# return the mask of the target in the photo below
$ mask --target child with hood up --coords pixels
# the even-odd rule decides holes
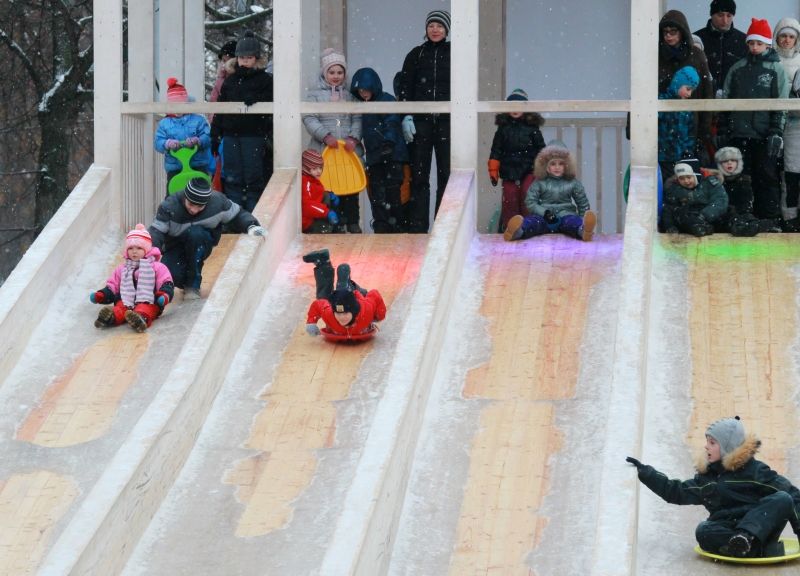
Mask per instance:
[[[669,503],[681,505],[702,505],[709,511],[709,517],[697,526],[695,536],[701,548],[711,553],[735,557],[771,557],[784,555],[783,543],[778,540],[788,521],[796,535],[800,536],[800,491],[788,480],[754,457],[762,444],[753,434],[746,435],[740,419],[736,417],[716,420],[706,430],[705,458],[698,463],[696,476],[688,480],[669,479],[664,474],[632,457],[625,459],[637,468],[639,480],[653,492]]]
[[[127,322],[136,332],[144,332],[162,312],[173,296],[173,281],[169,270],[161,261],[161,253],[159,249],[152,246],[152,239],[147,229],[142,224],[138,224],[127,234],[123,254],[125,261],[117,267],[107,280],[105,287],[90,294],[90,302],[98,304],[109,304],[100,310],[94,324],[98,328],[111,327]]]
[[[694,156],[696,141],[695,113],[691,111],[679,112],[658,112],[658,158],[662,174],[667,177],[673,174],[674,165],[682,159]],[[698,87],[700,80],[697,70],[691,66],[685,66],[675,73],[666,91],[659,94],[659,99],[687,99],[691,98],[693,91]]]
[[[750,237],[755,236],[760,230],[760,221],[752,214],[753,202],[753,194],[750,176],[743,173],[743,160],[741,152],[736,147],[725,147],[719,149],[715,155],[718,170],[717,174],[723,182],[728,198],[728,210],[726,215],[723,219],[723,225],[733,236]]]
[[[373,218],[372,227],[376,233],[391,233],[404,231],[401,197],[401,187],[404,176],[403,166],[409,162],[408,150],[402,135],[401,123],[402,119],[399,114],[367,114],[362,116],[362,133],[366,156],[365,166],[368,176],[368,191]],[[360,68],[353,76],[350,90],[356,100],[365,101],[395,101],[395,97],[384,91],[380,77],[373,68]]]
[[[677,163],[674,170],[675,178],[665,186],[662,214],[662,227],[666,233],[684,232],[700,237],[713,234],[715,230],[714,225],[722,222],[728,208],[728,197],[720,178],[714,175],[699,179],[692,166],[687,163]]]
[[[783,134],[784,146],[783,163],[784,171],[785,197],[781,204],[781,208],[785,231],[794,232],[800,231],[800,219],[798,219],[798,200],[800,196],[800,112],[793,110],[788,112]],[[795,98],[799,97],[800,83],[800,77],[797,73],[800,68],[800,22],[792,17],[786,17],[779,20],[775,27],[773,43],[790,84],[790,97]]]
[[[164,155],[164,167],[167,176],[166,181],[168,186],[170,180],[182,170],[181,162],[169,152],[182,148],[198,148],[190,161],[191,168],[209,174],[214,170],[215,165],[211,152],[211,144],[210,127],[205,117],[199,114],[190,114],[170,113],[159,121],[154,139],[154,147],[156,151]],[[176,78],[171,77],[167,79],[167,102],[188,102],[189,96],[184,86],[180,84]]]
[[[307,147],[321,153],[325,147],[337,148],[339,139],[343,141],[345,150],[356,152],[359,157],[363,156],[363,149],[360,142],[362,133],[362,116],[358,114],[309,114],[303,116],[302,121],[311,138]],[[320,73],[317,88],[308,91],[308,100],[315,102],[353,101],[353,96],[347,87],[347,64],[343,54],[331,48],[322,51]],[[361,233],[359,201],[358,193],[341,197],[339,216],[341,221],[339,232]]]
[[[597,218],[594,212],[590,210],[590,205],[582,184],[576,177],[576,169],[574,161],[569,151],[563,143],[552,140],[536,157],[534,168],[535,180],[528,190],[525,203],[529,215],[524,217],[520,215],[513,216],[508,222],[504,235],[506,241],[525,239],[542,234],[559,232],[586,241],[592,240]]]
[[[504,232],[511,217],[518,215],[526,215],[525,196],[533,181],[533,165],[537,155],[546,146],[540,128],[544,123],[544,119],[540,114],[533,112],[498,113],[495,118],[496,129],[488,162],[488,171],[492,186],[496,186],[499,179],[503,179],[499,231]],[[521,89],[516,89],[505,100],[510,101],[528,101],[527,93]]]

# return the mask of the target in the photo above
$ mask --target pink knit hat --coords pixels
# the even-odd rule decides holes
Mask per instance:
[[[168,90],[167,91],[167,102],[188,102],[188,93],[184,86],[180,84],[176,78],[171,77],[167,79]]]
[[[152,239],[150,234],[144,225],[138,222],[133,230],[132,230],[127,234],[125,242],[125,255],[127,256],[128,249],[132,247],[138,247],[143,249],[147,253],[152,249]]]
[[[340,65],[346,71],[347,67],[346,64],[346,60],[343,54],[332,48],[327,48],[322,52],[321,59],[321,72],[324,77],[330,67],[336,65]]]

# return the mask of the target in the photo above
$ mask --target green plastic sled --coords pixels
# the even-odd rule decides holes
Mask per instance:
[[[200,178],[204,179],[210,183],[211,179],[209,175],[204,172],[193,169],[190,164],[190,160],[198,150],[197,146],[189,148],[181,148],[177,150],[170,150],[169,153],[179,161],[182,167],[181,171],[172,178],[168,184],[168,194],[171,195],[183,190],[191,179],[196,178]]]
[[[786,562],[800,558],[800,545],[797,539],[793,538],[780,538],[784,545],[785,552],[783,556],[748,558],[742,558],[725,556],[708,552],[702,549],[699,545],[695,546],[695,552],[702,556],[718,561],[733,563],[750,564],[772,564]]]

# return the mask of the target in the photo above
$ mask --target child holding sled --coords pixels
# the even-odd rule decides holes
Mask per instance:
[[[327,248],[304,254],[303,261],[315,264],[314,272],[316,287],[316,299],[309,308],[306,323],[306,332],[312,336],[317,336],[324,332],[335,339],[359,340],[371,337],[377,331],[375,323],[384,319],[386,314],[386,306],[379,292],[375,289],[367,291],[350,279],[350,265],[341,263],[336,270],[336,285],[334,290],[334,271]],[[317,323],[321,318],[325,324],[325,328],[321,331]]]
[[[625,459],[637,468],[639,481],[667,502],[680,505],[703,505],[710,513],[709,517],[697,526],[695,536],[701,548],[707,552],[734,557],[774,557],[784,555],[783,544],[778,539],[788,521],[794,532],[800,536],[800,492],[789,480],[772,470],[767,464],[754,458],[762,443],[752,434],[746,435],[743,425],[738,417],[715,420],[706,431],[705,458],[699,463],[694,478],[687,480],[668,479],[664,474],[632,457]]]
[[[136,332],[144,332],[162,312],[173,296],[173,281],[169,270],[161,261],[161,251],[153,247],[150,234],[142,224],[138,224],[127,234],[123,254],[125,261],[117,267],[108,279],[104,288],[90,294],[90,301],[99,304],[109,304],[100,310],[94,324],[98,328],[111,327],[127,322]]]

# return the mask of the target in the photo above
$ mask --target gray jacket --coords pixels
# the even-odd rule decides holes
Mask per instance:
[[[364,151],[361,142],[361,128],[362,120],[360,114],[313,114],[303,116],[303,123],[311,138],[307,147],[320,152],[324,149],[323,139],[329,133],[339,140],[349,136],[355,139],[359,142],[355,152],[363,158]],[[330,102],[332,87],[320,76],[318,88],[308,92],[308,100],[314,102]],[[341,86],[341,101],[354,101],[353,97],[346,83]]]

